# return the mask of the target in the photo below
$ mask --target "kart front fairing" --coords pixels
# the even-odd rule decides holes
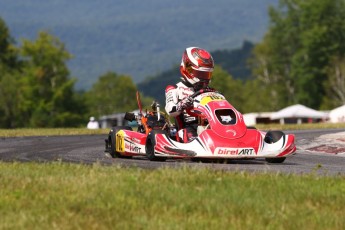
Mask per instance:
[[[194,101],[194,108],[190,112],[191,114],[198,115],[201,120],[207,120],[207,125],[198,127],[198,136],[192,141],[188,143],[181,143],[174,140],[165,134],[158,134],[154,137],[156,138],[155,152],[157,156],[182,157],[198,157],[221,158],[251,158],[262,157],[266,158],[275,157],[284,157],[295,152],[296,148],[294,144],[294,135],[283,135],[278,141],[271,143],[265,141],[265,137],[266,133],[252,128],[247,128],[241,113],[236,110],[221,94],[214,92],[208,92],[197,96]]]

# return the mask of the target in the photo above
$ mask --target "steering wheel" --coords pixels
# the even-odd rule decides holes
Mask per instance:
[[[211,92],[215,92],[221,94],[220,92],[215,90],[216,89],[210,88],[203,88],[205,89],[201,89],[197,91],[190,96],[189,97],[193,99],[194,99],[199,95],[203,93]],[[191,110],[187,110],[187,113],[191,116],[196,116],[200,117],[201,113],[199,111],[192,109]]]
[[[223,94],[216,90],[211,88],[203,88],[205,89],[201,89],[197,91],[193,94],[190,96],[189,97],[193,98],[193,99],[199,95],[203,93],[212,92],[218,93],[223,95]]]

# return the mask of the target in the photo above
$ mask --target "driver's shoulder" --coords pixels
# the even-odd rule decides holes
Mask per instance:
[[[194,91],[193,87],[191,87],[182,82],[178,82],[176,85],[177,89],[185,91],[189,91],[193,93],[194,93]]]
[[[172,85],[168,85],[167,87],[166,85],[165,91],[166,93],[172,90],[176,89],[176,86]]]

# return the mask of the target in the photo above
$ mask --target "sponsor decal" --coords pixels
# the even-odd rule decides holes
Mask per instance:
[[[130,151],[133,152],[140,153],[141,148],[137,146],[130,144]]]
[[[185,117],[184,120],[186,122],[191,122],[196,120],[196,117]]]
[[[219,95],[211,95],[209,96],[203,97],[200,103],[200,104],[204,106],[205,105],[212,101],[223,101],[224,99],[225,98]]]
[[[230,123],[232,120],[231,116],[229,115],[224,116],[220,115],[221,120],[222,124],[223,122],[226,123]]]
[[[131,139],[133,142],[140,143],[140,139],[138,139],[134,137],[131,138]]]
[[[172,94],[173,93],[170,93],[166,95],[166,102],[168,103],[169,102],[173,102],[173,98],[174,98]]]
[[[140,153],[141,148],[131,143],[127,143],[126,141],[125,148],[130,152]]]
[[[215,155],[228,156],[232,155],[233,156],[241,156],[241,155],[245,156],[256,155],[256,153],[254,149],[252,148],[216,148],[214,152]]]

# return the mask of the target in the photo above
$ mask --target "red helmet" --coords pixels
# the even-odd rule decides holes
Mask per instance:
[[[180,71],[184,79],[191,84],[196,88],[202,88],[208,86],[209,83],[212,77],[212,73],[214,68],[214,62],[212,57],[210,53],[203,49],[196,47],[189,47],[184,51],[180,67]]]

